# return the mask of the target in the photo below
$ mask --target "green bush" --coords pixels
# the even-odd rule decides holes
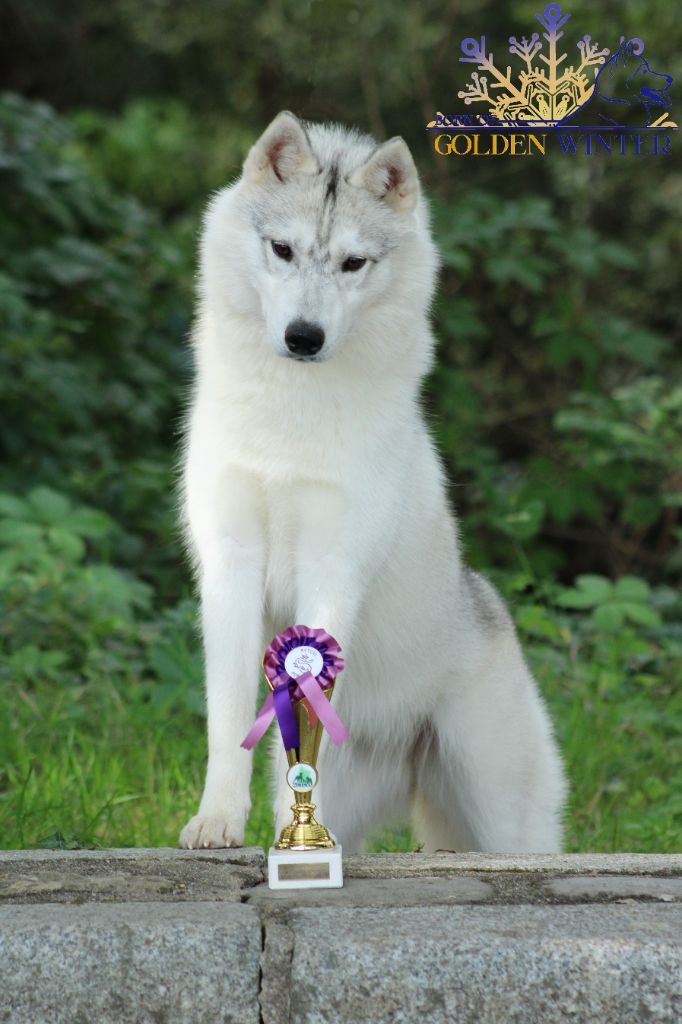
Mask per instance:
[[[0,431],[0,487],[23,490],[37,479],[115,514],[125,531],[119,554],[129,561],[138,560],[146,542],[145,560],[151,572],[162,571],[170,556],[158,550],[160,537],[173,542],[172,453],[175,446],[183,386],[190,372],[183,342],[188,325],[191,250],[136,201],[113,191],[105,181],[65,155],[74,142],[69,125],[44,105],[5,95],[0,103],[0,187],[11,199],[0,223],[0,321],[4,343],[0,349],[0,399],[4,414]]]
[[[570,577],[576,572],[596,569],[617,575],[630,572],[679,578],[682,535],[676,522],[682,497],[679,355],[666,336],[621,313],[610,281],[617,272],[621,289],[635,283],[640,273],[640,254],[582,225],[566,224],[548,199],[529,197],[510,202],[498,195],[473,193],[460,201],[434,203],[434,219],[445,266],[449,269],[436,309],[441,355],[430,385],[437,436],[458,486],[454,499],[462,510],[465,535],[473,561],[517,568],[525,558],[537,571]],[[669,382],[660,377],[664,366],[671,366]]]
[[[188,233],[194,238],[198,216],[206,197],[211,191],[224,185],[229,178],[237,175],[252,139],[252,130],[221,117],[199,116],[179,100],[171,98],[133,99],[117,117],[90,109],[76,112],[71,119],[75,136],[71,145],[71,153],[95,174],[121,190],[187,228]]]

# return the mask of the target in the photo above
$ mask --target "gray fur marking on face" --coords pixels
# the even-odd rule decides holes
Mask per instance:
[[[328,261],[329,257],[328,249],[333,227],[334,214],[336,206],[339,172],[338,163],[334,161],[328,169],[324,195],[320,209],[316,233],[316,243],[320,250],[324,250],[324,260]]]
[[[344,254],[366,256],[374,262],[381,259],[398,244],[402,228],[385,204],[364,190],[351,185],[348,180],[353,171],[364,164],[377,149],[377,142],[369,136],[335,125],[304,124],[303,128],[319,167],[317,174],[294,175],[284,183],[276,182],[248,195],[248,216],[263,239],[275,239],[294,246],[295,251],[300,226],[307,223],[312,230],[313,251],[295,252],[295,263],[301,255],[304,264],[310,261],[318,267],[330,268],[331,252],[336,232],[353,228],[358,237],[357,252]]]
[[[325,197],[325,203],[329,203],[330,205],[334,205],[336,201],[338,178],[338,166],[335,162],[330,168],[327,178],[327,183]]]

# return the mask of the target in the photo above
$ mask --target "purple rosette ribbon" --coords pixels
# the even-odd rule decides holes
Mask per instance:
[[[300,741],[297,723],[293,708],[296,701],[305,700],[312,715],[318,718],[337,746],[349,737],[347,731],[325,695],[324,691],[333,685],[337,674],[344,666],[338,643],[325,630],[296,625],[274,637],[263,655],[263,670],[271,690],[259,711],[249,732],[240,746],[250,750],[264,734],[273,718],[277,718],[285,749],[290,750],[299,747]]]

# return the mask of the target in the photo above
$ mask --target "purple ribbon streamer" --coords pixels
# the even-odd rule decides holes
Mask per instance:
[[[276,686],[273,691],[274,710],[277,718],[285,750],[298,748],[300,742],[298,728],[292,705],[292,696],[288,682]]]
[[[298,748],[300,742],[297,724],[293,711],[289,686],[293,683],[279,685],[271,692],[267,696],[257,715],[252,727],[240,745],[243,749],[252,749],[265,733],[272,720],[276,716],[286,750]]]

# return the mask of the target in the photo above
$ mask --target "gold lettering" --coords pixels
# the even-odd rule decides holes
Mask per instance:
[[[471,137],[467,134],[458,134],[453,137],[451,151],[460,156],[463,155],[467,155],[471,152],[472,144]],[[461,152],[457,147],[457,143],[462,138],[466,144],[466,148]]]
[[[546,151],[546,135],[538,136],[528,133],[492,133],[483,135],[478,132],[464,132],[454,135],[446,133],[434,135],[434,149],[441,156],[455,155],[459,156],[474,155],[472,156],[532,155],[536,152],[544,156]],[[640,141],[637,151],[643,148]]]
[[[474,142],[473,151],[473,155],[477,156],[481,155],[485,156],[490,155],[490,148],[482,151],[479,150],[479,141],[481,137],[477,132],[473,138]]]
[[[531,144],[537,148],[541,155],[545,155],[546,135],[543,134],[541,139],[533,135],[529,135],[529,146],[528,155],[531,155]]]
[[[509,147],[509,141],[507,136],[499,133],[494,133],[492,136],[492,155],[496,156],[499,155],[504,155],[507,151]],[[500,143],[502,144],[502,149],[498,148]]]

